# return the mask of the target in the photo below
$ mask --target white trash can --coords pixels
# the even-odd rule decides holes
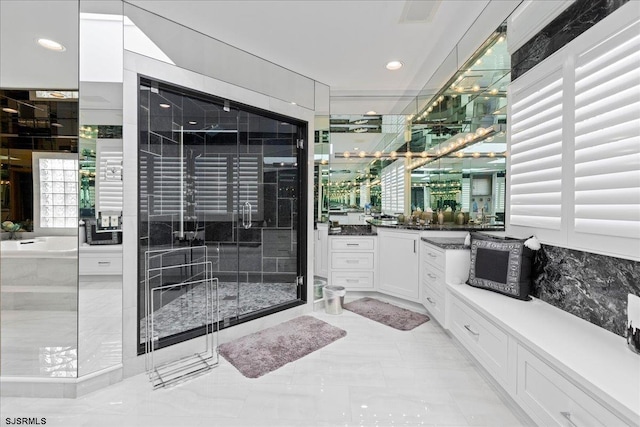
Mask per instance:
[[[337,315],[342,314],[344,301],[344,297],[346,294],[346,289],[341,286],[324,286],[323,289],[323,293],[325,308],[325,313],[330,314]]]

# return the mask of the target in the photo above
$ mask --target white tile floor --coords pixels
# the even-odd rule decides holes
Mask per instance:
[[[511,411],[511,403],[503,401],[492,386],[484,380],[477,366],[454,342],[435,321],[430,321],[409,332],[398,331],[344,310],[343,315],[333,316],[318,311],[313,315],[347,331],[347,336],[297,361],[257,379],[246,379],[222,357],[219,366],[209,373],[169,389],[152,390],[146,375],[139,375],[97,392],[75,399],[54,399],[2,398],[0,408],[2,423],[8,417],[46,417],[46,426],[156,426],[318,426],[433,426],[438,425],[461,426],[521,426],[531,422],[518,411]]]

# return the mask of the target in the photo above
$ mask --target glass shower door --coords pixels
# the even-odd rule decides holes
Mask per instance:
[[[238,292],[238,315],[242,317],[258,312],[277,309],[279,305],[298,299],[298,264],[298,213],[299,195],[298,150],[297,145],[298,127],[282,121],[249,113],[240,113],[238,153],[235,185],[238,215],[238,261],[239,269]]]

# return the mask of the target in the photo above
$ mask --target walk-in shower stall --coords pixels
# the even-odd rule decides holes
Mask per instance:
[[[305,265],[306,200],[302,191],[306,186],[304,139],[307,132],[306,123],[140,76],[138,120],[139,138],[138,179],[139,222],[138,226],[139,242],[138,260],[139,272],[139,352],[144,352],[145,332],[145,280],[151,287],[166,287],[153,304],[155,340],[159,348],[203,334],[204,328],[198,322],[189,320],[200,312],[205,303],[204,285],[167,287],[171,284],[197,282],[197,273],[190,266],[206,261],[211,263],[213,274],[219,281],[218,292],[221,313],[215,323],[222,328],[303,303],[306,299],[304,287]],[[156,259],[152,271],[160,271],[158,261],[172,265],[161,275],[149,273],[149,262],[154,263],[153,253],[162,253],[162,260]]]

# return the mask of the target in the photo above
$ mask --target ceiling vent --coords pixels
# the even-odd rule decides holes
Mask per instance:
[[[405,4],[400,19],[399,23],[430,23],[433,19],[442,0],[429,1],[411,0],[405,1]]]

